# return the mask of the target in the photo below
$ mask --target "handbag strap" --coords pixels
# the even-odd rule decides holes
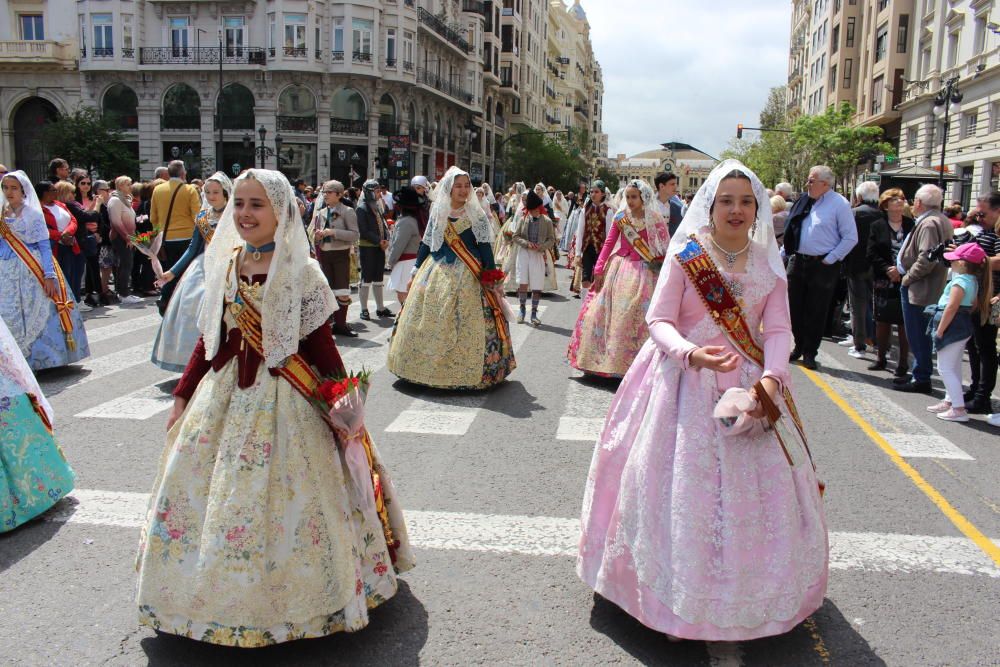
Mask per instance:
[[[173,207],[177,196],[180,190],[187,185],[184,183],[180,183],[178,187],[174,191],[171,197],[168,208],[166,220],[163,230],[163,237],[165,241],[171,220]]]

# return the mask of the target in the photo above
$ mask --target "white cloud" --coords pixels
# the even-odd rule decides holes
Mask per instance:
[[[593,48],[604,73],[604,131],[609,134],[611,156],[621,153],[628,155],[655,148],[665,141],[684,141],[716,156],[734,135],[737,123],[755,127],[770,88],[786,82],[791,3],[778,0],[583,0],[582,4],[589,18]]]

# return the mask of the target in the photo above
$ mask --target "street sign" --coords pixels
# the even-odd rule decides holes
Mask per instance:
[[[389,169],[387,173],[387,177],[403,180],[408,180],[410,177],[410,155],[411,141],[409,135],[388,136],[389,162]]]

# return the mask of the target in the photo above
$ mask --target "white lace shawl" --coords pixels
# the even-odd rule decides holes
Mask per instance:
[[[245,245],[237,229],[234,210],[237,189],[244,180],[256,180],[263,185],[278,221],[275,237],[276,246],[262,295],[262,342],[265,362],[268,368],[279,367],[286,358],[298,351],[299,341],[327,322],[336,308],[335,299],[317,263],[309,254],[309,244],[299,217],[295,195],[291,185],[283,174],[273,170],[250,169],[235,180],[231,197],[221,217],[212,241],[205,253],[205,299],[197,322],[203,337],[207,359],[211,359],[217,354],[221,341],[221,322],[226,301],[234,299],[238,285],[237,250]]]
[[[456,166],[451,166],[439,184],[433,204],[430,211],[429,222],[422,240],[430,249],[432,253],[438,251],[444,243],[444,232],[448,223],[448,217],[451,210],[451,190],[457,176],[469,176],[467,172],[460,169]],[[493,243],[493,231],[487,216],[474,192],[470,190],[470,194],[464,206],[465,215],[469,221],[477,243]]]
[[[644,220],[642,221],[647,232],[647,242],[655,257],[661,257],[666,254],[670,240],[669,227],[666,221],[656,208],[654,204],[655,194],[647,182],[641,179],[635,179],[627,183],[626,187],[621,190],[622,194],[614,219],[623,214],[631,215],[627,200],[624,194],[628,187],[633,187],[639,190],[642,201],[644,213]]]
[[[10,228],[23,243],[28,244],[38,243],[49,238],[43,211],[32,183],[23,170],[18,170],[4,175],[3,179],[16,178],[20,184],[24,194],[24,202],[21,211],[12,219],[6,218]],[[9,205],[0,188],[0,212],[6,212]]]

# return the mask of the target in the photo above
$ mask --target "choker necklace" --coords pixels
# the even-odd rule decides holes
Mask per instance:
[[[730,252],[718,244],[712,235],[711,240],[716,249],[724,255],[727,266],[730,271],[734,268],[736,262],[739,256],[746,252],[750,247],[752,243],[752,239],[748,239],[747,243],[741,250],[734,252]]]
[[[245,246],[246,251],[250,253],[255,261],[260,261],[262,253],[269,253],[275,250],[276,244],[275,242],[271,242],[256,248],[246,241]]]

